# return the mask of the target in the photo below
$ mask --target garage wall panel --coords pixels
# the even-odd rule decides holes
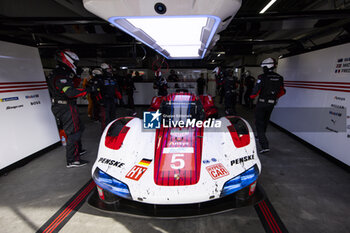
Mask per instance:
[[[278,125],[346,164],[350,166],[350,121],[349,117],[350,99],[350,43],[291,57],[280,59],[277,72],[284,76],[287,94],[281,98],[272,115],[271,120]]]
[[[36,48],[0,41],[0,169],[10,165],[59,141],[58,130],[51,109],[50,98],[39,54],[38,49]]]

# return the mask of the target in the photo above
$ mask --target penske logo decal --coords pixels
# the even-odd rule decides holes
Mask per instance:
[[[137,181],[141,178],[144,173],[146,172],[147,168],[136,165],[126,174],[128,175],[124,176],[129,179],[131,179]]]
[[[125,164],[118,161],[104,158],[100,158],[98,161],[99,163],[106,164],[121,168],[121,166],[122,168]]]
[[[229,173],[227,169],[220,163],[206,167],[206,169],[214,181],[215,180],[229,175]]]
[[[239,164],[252,160],[254,160],[254,155],[249,155],[251,156],[245,156],[241,158],[236,159],[231,161],[231,166],[236,165],[234,164]]]

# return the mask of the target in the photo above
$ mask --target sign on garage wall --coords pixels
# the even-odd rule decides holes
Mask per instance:
[[[51,109],[50,98],[39,54],[38,49],[36,48],[0,41],[0,140],[0,169],[10,165],[59,141],[58,130]]]
[[[278,72],[284,77],[287,94],[281,98],[272,115],[271,119],[273,122],[339,160],[350,166],[350,115],[349,111],[350,107],[350,43],[291,57],[284,58],[279,61]]]

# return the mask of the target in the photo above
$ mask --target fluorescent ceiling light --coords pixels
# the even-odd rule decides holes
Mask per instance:
[[[260,14],[262,14],[266,12],[277,0],[271,0],[260,12]]]
[[[155,50],[164,56],[169,59],[199,59],[203,58],[218,27],[221,20],[215,16],[203,16],[183,16],[131,17],[112,17],[108,20],[119,28]]]
[[[171,59],[203,59],[215,45],[220,38],[219,33],[226,29],[242,4],[242,0],[163,0],[159,1],[151,0],[83,0],[84,7],[90,12],[108,21],[112,24],[141,42],[159,53],[166,58]]]

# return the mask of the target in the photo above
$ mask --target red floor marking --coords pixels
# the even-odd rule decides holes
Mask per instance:
[[[66,207],[63,212],[54,219],[54,221],[42,232],[48,233],[53,232],[59,225],[75,208],[90,192],[95,186],[95,184],[92,180],[91,183]]]
[[[270,219],[267,217],[267,213],[265,213],[265,209],[263,207],[261,203],[258,204],[260,209],[264,216],[266,221],[268,224],[272,232],[275,233],[275,231],[273,227],[272,226],[271,227],[272,223],[270,223]]]
[[[265,205],[265,209],[266,208],[268,212],[271,217],[271,219],[272,219],[274,224],[277,228],[279,233],[282,233],[281,230],[278,225],[274,217],[271,213],[270,210],[267,205],[264,199],[263,204],[264,207]]]

